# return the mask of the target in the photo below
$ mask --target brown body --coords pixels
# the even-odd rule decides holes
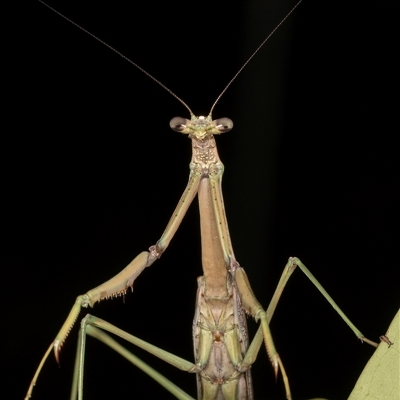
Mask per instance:
[[[192,137],[193,147],[193,156],[191,166],[191,170],[201,174],[201,179],[198,191],[201,227],[202,263],[204,276],[198,278],[198,286],[195,317],[193,323],[193,340],[196,365],[202,370],[197,375],[198,399],[213,399],[220,400],[229,399],[252,400],[253,396],[250,370],[243,372],[239,372],[244,357],[248,347],[248,336],[245,316],[235,282],[234,274],[224,256],[216,218],[212,194],[211,185],[217,185],[223,170],[223,166],[218,156],[214,138],[206,138],[201,141]]]

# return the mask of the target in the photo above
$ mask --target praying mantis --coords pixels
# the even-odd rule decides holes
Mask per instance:
[[[135,292],[137,289],[137,284],[135,287]],[[164,197],[167,197],[165,196],[163,196],[163,201],[164,199]],[[147,271],[146,270],[146,272],[147,272]]]

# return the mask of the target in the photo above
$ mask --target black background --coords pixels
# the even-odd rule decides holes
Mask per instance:
[[[213,117],[231,117],[236,127],[216,140],[225,168],[223,191],[235,255],[245,269],[258,300],[266,307],[289,255],[300,257],[364,334],[375,340],[384,333],[399,305],[397,276],[398,220],[398,165],[395,76],[394,1],[325,2],[305,0],[246,68],[216,106]],[[2,267],[3,283],[1,360],[7,366],[3,378],[12,398],[22,399],[43,353],[64,321],[76,297],[108,279],[159,238],[187,182],[191,147],[187,138],[169,130],[169,120],[176,115],[187,116],[187,112],[175,99],[124,60],[37,2],[32,2],[16,17],[9,35],[15,39],[6,62],[10,73],[6,76],[3,131],[3,234]],[[145,3],[107,2],[51,2],[52,6],[139,64],[189,104],[195,114],[207,114],[214,100],[246,59],[291,8],[294,1],[235,2]],[[297,271],[285,291],[270,327],[290,378],[294,399],[321,397],[345,399],[374,349],[361,344],[302,274]],[[192,360],[191,330],[197,278],[201,274],[198,211],[195,201],[164,257],[141,275],[123,304],[121,298],[96,305],[92,313],[179,356]],[[88,340],[85,399],[171,397],[167,392],[104,346]],[[51,355],[44,367],[32,399],[68,399],[78,327],[74,328],[62,352],[60,369]],[[284,399],[283,383],[276,383],[263,348],[253,368],[256,399]],[[132,350],[195,397],[195,379],[136,349]],[[249,319],[251,335],[257,326]]]

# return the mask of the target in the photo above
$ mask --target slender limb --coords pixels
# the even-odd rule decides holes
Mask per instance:
[[[139,358],[125,349],[125,348],[108,335],[101,330],[96,328],[92,326],[88,326],[87,333],[92,336],[101,341],[124,357],[129,361],[140,369],[152,378],[172,394],[178,399],[183,400],[196,400],[189,395],[176,385],[157,371],[144,362]]]
[[[38,377],[43,366],[52,349],[53,349],[53,343],[51,343],[49,347],[45,353],[37,369],[31,382],[27,393],[24,400],[29,400],[32,394],[33,389],[36,384]]]
[[[267,314],[261,305],[257,300],[252,290],[246,274],[235,258],[231,242],[227,220],[225,211],[221,186],[223,169],[222,162],[219,167],[212,174],[210,171],[210,184],[211,198],[213,205],[215,224],[217,228],[220,244],[225,262],[225,266],[234,277],[237,287],[243,309],[254,317],[261,320],[260,327],[260,339],[264,341],[269,358],[274,370],[275,376],[277,376],[280,367],[283,378],[287,399],[292,399],[291,395],[289,383],[283,364],[275,347],[269,325]],[[242,363],[242,367],[239,372],[245,372],[254,361],[251,354],[247,351]],[[199,200],[201,200],[202,191],[200,187],[199,194]],[[200,210],[204,207],[200,205]]]
[[[169,221],[167,226],[164,231],[161,237],[158,241],[156,245],[156,250],[159,256],[165,251],[180,225],[189,207],[197,193],[200,183],[201,175],[192,170],[191,171],[188,183],[174,211],[172,216]]]
[[[155,346],[128,333],[102,319],[96,317],[88,314],[82,321],[79,337],[71,395],[71,400],[75,400],[78,393],[78,400],[83,400],[83,394],[84,362],[85,355],[86,335],[90,335],[101,341],[110,347],[147,374],[176,397],[183,400],[193,400],[193,398],[183,391],[177,386],[137,357],[109,336],[103,330],[110,332],[135,345],[163,360],[177,368],[186,372],[199,372],[198,367],[194,364]]]
[[[271,301],[266,311],[267,317],[267,321],[269,324],[271,320],[279,300],[285,286],[297,266],[289,259],[285,267],[275,291]],[[257,331],[250,345],[246,356],[247,360],[246,361],[251,365],[255,362],[263,340],[263,333],[261,325]]]
[[[355,326],[348,318],[330,296],[304,264],[296,257],[290,257],[285,267],[268,308],[266,312],[267,316],[267,321],[270,322],[282,293],[289,279],[297,266],[300,268],[311,281],[342,318],[359,339],[375,347],[378,347],[376,343],[366,338]],[[263,339],[263,334],[262,327],[260,326],[249,348],[248,353],[250,355],[248,361],[251,365],[254,362],[260,349]]]
[[[344,321],[354,333],[362,342],[366,342],[374,347],[378,347],[378,344],[365,337],[363,333],[357,328],[343,312],[332,298],[326,291],[310,271],[306,267],[297,257],[294,257],[289,259],[297,265],[316,287],[341,317]]]
[[[288,377],[287,376],[283,364],[275,347],[269,325],[267,313],[262,307],[255,297],[250,286],[247,276],[242,268],[238,267],[235,272],[235,277],[243,308],[257,319],[260,319],[260,325],[258,332],[260,332],[259,340],[261,338],[260,347],[262,341],[264,341],[269,358],[274,370],[275,376],[277,377],[280,368],[283,379],[286,393],[286,397],[288,400],[292,399]],[[250,346],[243,360],[242,367],[243,371],[249,368],[255,360],[259,349],[254,354],[254,347]],[[253,344],[255,339],[253,339],[252,346]]]
[[[26,400],[30,398],[35,384],[45,362],[53,347],[56,360],[59,362],[59,357],[61,349],[67,337],[78,317],[82,307],[93,307],[95,303],[101,300],[115,297],[125,295],[128,289],[133,287],[134,282],[144,269],[154,263],[161,255],[164,252],[179,226],[190,205],[197,193],[201,176],[192,172],[189,177],[189,181],[185,190],[163,234],[157,244],[150,247],[149,252],[145,251],[141,253],[119,273],[106,282],[82,295],[78,296],[66,320],[52,343],[42,359],[37,369],[27,392]]]
[[[211,193],[213,204],[214,212],[217,224],[222,249],[225,257],[225,261],[227,265],[235,258],[231,241],[230,236],[223,198],[222,187],[221,189],[223,168],[221,163],[221,170],[216,174],[210,176]]]
[[[385,335],[381,335],[379,338],[381,342],[386,342],[384,343],[388,344],[388,348],[392,346],[394,343],[390,341],[390,339]]]

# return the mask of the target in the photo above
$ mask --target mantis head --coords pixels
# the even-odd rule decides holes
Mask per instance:
[[[202,116],[196,117],[192,113],[191,120],[186,119],[181,117],[174,117],[170,122],[170,126],[173,130],[181,133],[188,134],[190,138],[195,138],[199,140],[202,140],[212,135],[219,134],[229,131],[233,128],[233,123],[231,119],[227,118],[221,118],[213,121],[211,115],[206,117]]]

